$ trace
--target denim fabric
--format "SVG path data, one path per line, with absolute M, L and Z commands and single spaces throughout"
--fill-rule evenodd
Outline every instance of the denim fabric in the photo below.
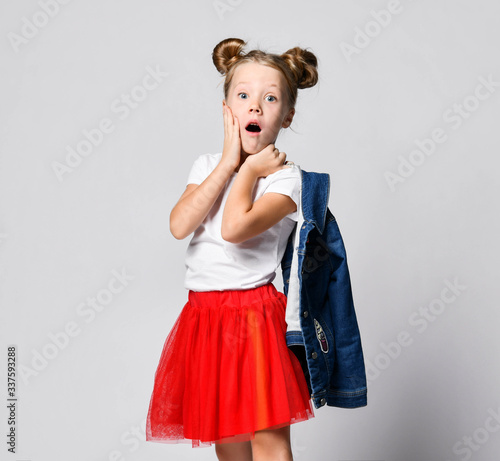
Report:
M 300 330 L 286 331 L 287 346 L 298 356 L 308 383 L 311 397 L 316 408 L 326 405 L 347 408 L 361 407 L 367 405 L 367 390 L 365 368 L 360 335 L 353 300 L 344 244 L 335 218 L 328 207 L 330 178 L 328 174 L 307 172 L 301 169 L 302 179 L 300 206 L 302 217 L 290 239 L 281 263 L 284 285 L 284 294 L 288 295 L 295 242 L 299 242 L 295 249 L 298 260 L 296 279 L 299 286 L 297 290 L 299 304 L 296 308 L 296 315 L 300 317 Z

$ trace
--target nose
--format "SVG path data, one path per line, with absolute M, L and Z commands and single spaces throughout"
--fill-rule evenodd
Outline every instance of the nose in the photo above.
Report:
M 255 101 L 254 101 L 250 103 L 249 110 L 250 113 L 261 113 L 261 109 L 259 104 Z

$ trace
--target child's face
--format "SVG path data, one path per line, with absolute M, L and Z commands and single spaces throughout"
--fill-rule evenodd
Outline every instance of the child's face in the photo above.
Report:
M 242 150 L 248 154 L 258 153 L 268 145 L 275 142 L 281 128 L 287 128 L 291 123 L 295 110 L 289 107 L 286 94 L 286 83 L 281 71 L 265 65 L 253 62 L 240 64 L 235 70 L 230 88 L 227 95 L 226 104 L 231 108 L 233 115 L 237 117 L 239 122 Z M 260 128 L 255 127 L 247 129 L 251 122 L 257 122 Z

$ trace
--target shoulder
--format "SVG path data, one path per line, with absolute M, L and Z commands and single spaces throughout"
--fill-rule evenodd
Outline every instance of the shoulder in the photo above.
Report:
M 212 153 L 205 153 L 207 154 L 202 154 L 195 159 L 194 163 L 200 166 L 214 167 L 220 162 L 222 155 L 222 153 L 210 154 Z
M 290 165 L 277 171 L 266 177 L 266 179 L 270 184 L 276 181 L 287 180 L 293 180 L 300 183 L 301 177 L 300 168 L 296 165 Z
M 204 174 L 208 175 L 217 165 L 221 161 L 222 154 L 211 154 L 203 154 L 197 157 L 192 165 L 191 172 L 203 175 Z
M 196 159 L 192 165 L 191 169 L 189 173 L 187 183 L 190 184 L 200 184 L 215 168 L 219 162 L 223 154 L 202 154 Z

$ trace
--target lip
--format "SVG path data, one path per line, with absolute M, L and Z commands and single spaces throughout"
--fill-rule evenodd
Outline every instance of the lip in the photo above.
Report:
M 246 136 L 247 135 L 251 137 L 256 137 L 260 135 L 261 135 L 262 131 L 260 132 L 250 132 L 245 129 Z

